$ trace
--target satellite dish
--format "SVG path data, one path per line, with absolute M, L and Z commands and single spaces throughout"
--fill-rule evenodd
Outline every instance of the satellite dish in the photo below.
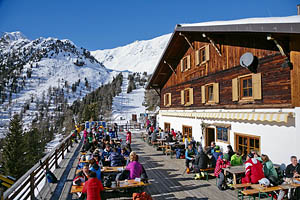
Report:
M 240 65 L 243 67 L 248 68 L 252 65 L 254 61 L 254 57 L 252 53 L 248 52 L 244 53 L 240 58 Z

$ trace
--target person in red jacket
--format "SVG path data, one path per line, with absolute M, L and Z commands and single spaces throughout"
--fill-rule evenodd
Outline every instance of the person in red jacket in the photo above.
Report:
M 217 178 L 218 176 L 218 181 L 217 185 L 220 190 L 224 190 L 225 188 L 224 183 L 225 185 L 225 178 L 224 174 L 223 169 L 229 167 L 230 165 L 229 159 L 229 155 L 227 154 L 223 154 L 225 155 L 220 155 L 218 159 L 217 160 L 215 169 L 214 174 Z
M 89 176 L 89 180 L 84 184 L 82 192 L 84 195 L 86 192 L 87 196 L 87 199 L 85 200 L 101 200 L 101 197 L 100 192 L 104 190 L 104 188 L 101 182 L 101 181 L 96 178 L 96 173 L 92 171 L 90 171 Z
M 263 165 L 256 159 L 252 153 L 249 153 L 247 157 L 247 161 L 245 163 L 245 177 L 242 178 L 242 183 L 248 183 L 257 184 L 260 179 L 265 178 L 263 170 Z

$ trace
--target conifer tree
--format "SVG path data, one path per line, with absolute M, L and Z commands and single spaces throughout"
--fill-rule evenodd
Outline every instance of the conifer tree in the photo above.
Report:
M 4 170 L 7 175 L 10 175 L 16 178 L 20 178 L 26 171 L 24 167 L 25 160 L 24 153 L 24 143 L 23 136 L 22 125 L 20 117 L 16 113 L 10 123 L 9 131 L 6 135 L 6 138 L 4 143 L 3 152 L 3 156 Z
M 27 170 L 31 168 L 34 164 L 36 164 L 43 155 L 44 149 L 43 143 L 41 141 L 41 136 L 37 128 L 34 128 L 29 131 L 30 132 L 25 133 L 24 139 L 25 141 L 25 158 L 26 166 Z

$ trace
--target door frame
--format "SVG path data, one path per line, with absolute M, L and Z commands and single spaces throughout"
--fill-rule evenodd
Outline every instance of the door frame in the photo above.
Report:
M 206 127 L 205 130 L 205 144 L 206 146 L 210 146 L 210 143 L 208 143 L 208 129 L 213 129 L 214 131 L 214 137 L 216 142 L 216 129 L 213 127 Z

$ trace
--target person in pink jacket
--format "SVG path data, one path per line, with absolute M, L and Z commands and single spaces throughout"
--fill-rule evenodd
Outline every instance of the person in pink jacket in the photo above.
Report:
M 129 156 L 130 160 L 129 164 L 127 165 L 126 170 L 128 170 L 130 172 L 129 175 L 129 179 L 131 179 L 140 178 L 142 173 L 143 169 L 142 165 L 138 162 L 138 157 L 134 151 L 132 152 L 131 152 Z

